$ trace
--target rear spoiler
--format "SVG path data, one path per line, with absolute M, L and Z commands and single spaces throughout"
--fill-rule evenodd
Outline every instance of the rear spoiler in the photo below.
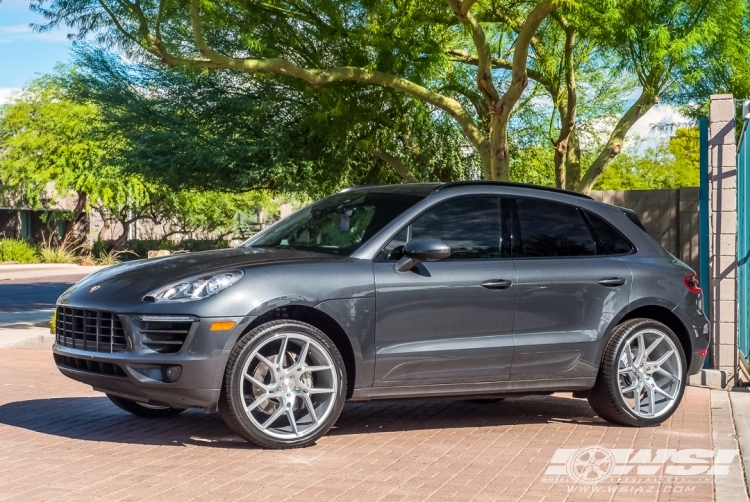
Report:
M 645 232 L 647 232 L 645 228 L 638 217 L 637 213 L 633 210 L 628 208 L 618 207 L 626 215 L 628 219 L 640 228 Z

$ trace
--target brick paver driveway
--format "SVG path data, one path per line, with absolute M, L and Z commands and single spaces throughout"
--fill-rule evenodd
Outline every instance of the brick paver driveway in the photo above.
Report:
M 5 500 L 214 500 L 392 500 L 541 500 L 550 501 L 573 500 L 712 500 L 714 487 L 710 482 L 687 485 L 688 492 L 674 493 L 671 485 L 656 483 L 631 485 L 597 485 L 600 491 L 593 494 L 588 486 L 545 482 L 544 473 L 557 449 L 598 445 L 620 449 L 711 448 L 709 391 L 689 387 L 685 399 L 673 418 L 661 427 L 644 429 L 613 427 L 594 417 L 586 401 L 563 395 L 535 396 L 492 403 L 448 401 L 398 402 L 347 405 L 336 427 L 313 448 L 285 451 L 263 451 L 241 441 L 225 427 L 219 416 L 190 411 L 171 419 L 151 420 L 133 417 L 113 406 L 104 396 L 58 374 L 49 351 L 0 350 L 0 499 Z

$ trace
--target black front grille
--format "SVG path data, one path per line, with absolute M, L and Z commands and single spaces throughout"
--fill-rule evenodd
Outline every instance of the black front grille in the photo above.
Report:
M 119 366 L 115 364 L 90 360 L 62 355 L 58 354 L 54 354 L 54 359 L 57 365 L 63 367 L 91 373 L 120 377 L 126 377 L 125 372 Z
M 111 312 L 60 306 L 57 310 L 56 321 L 56 340 L 58 344 L 63 346 L 87 351 L 111 353 L 125 351 L 128 347 L 127 341 L 122 324 L 118 316 Z
M 160 353 L 176 353 L 181 349 L 188 335 L 193 321 L 141 321 L 138 330 L 141 336 L 141 343 L 150 349 Z

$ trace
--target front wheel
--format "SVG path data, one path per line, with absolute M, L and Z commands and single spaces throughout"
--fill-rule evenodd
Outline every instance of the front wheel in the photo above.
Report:
M 596 383 L 588 399 L 594 411 L 605 420 L 617 424 L 639 427 L 659 425 L 668 419 L 679 405 L 684 393 L 686 381 L 686 359 L 682 345 L 674 333 L 664 324 L 648 319 L 632 319 L 617 326 L 605 350 Z
M 232 430 L 245 439 L 265 448 L 290 448 L 309 446 L 329 431 L 340 415 L 346 395 L 346 374 L 343 360 L 335 345 L 323 332 L 308 324 L 292 320 L 271 321 L 254 329 L 241 338 L 230 354 L 219 404 L 219 410 L 223 419 Z
M 148 418 L 160 418 L 174 416 L 185 411 L 185 409 L 151 405 L 134 401 L 116 396 L 107 394 L 107 397 L 117 406 L 123 410 L 138 416 Z

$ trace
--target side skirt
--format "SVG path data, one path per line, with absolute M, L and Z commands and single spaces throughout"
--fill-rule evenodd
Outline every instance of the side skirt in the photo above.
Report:
M 379 399 L 441 397 L 461 397 L 504 394 L 532 394 L 549 393 L 563 391 L 582 391 L 592 388 L 595 383 L 596 377 L 582 377 L 565 379 L 519 380 L 495 382 L 450 384 L 389 387 L 378 387 L 355 389 L 349 401 L 365 401 Z

